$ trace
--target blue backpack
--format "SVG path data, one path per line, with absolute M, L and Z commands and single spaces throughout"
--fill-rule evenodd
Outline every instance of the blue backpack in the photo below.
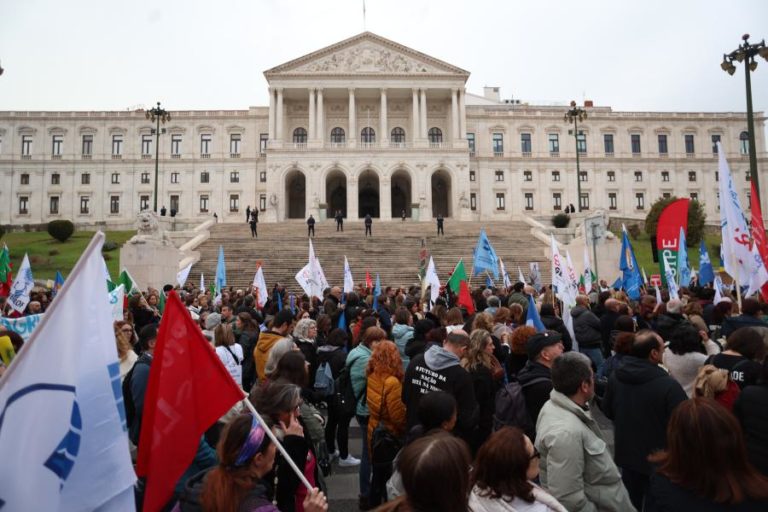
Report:
M 333 395 L 335 390 L 334 380 L 329 362 L 324 362 L 318 366 L 315 376 L 314 387 L 315 391 L 319 393 L 323 397 L 329 397 Z

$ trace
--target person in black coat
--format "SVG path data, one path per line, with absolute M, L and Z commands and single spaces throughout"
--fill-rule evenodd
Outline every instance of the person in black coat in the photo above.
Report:
M 344 417 L 336 401 L 331 397 L 327 398 L 328 411 L 328 417 L 325 427 L 325 439 L 328 450 L 333 456 L 338 456 L 340 460 L 348 460 L 349 454 L 348 444 L 349 428 L 351 417 Z M 344 350 L 348 337 L 344 330 L 336 328 L 329 333 L 325 344 L 318 349 L 317 354 L 318 368 L 322 368 L 326 362 L 330 367 L 334 381 L 338 378 L 345 366 L 347 354 Z
M 314 237 L 315 233 L 315 220 L 312 214 L 310 214 L 310 215 L 306 222 L 308 227 L 308 237 Z
M 364 221 L 365 229 L 365 236 L 372 236 L 372 217 L 370 214 L 366 214 Z
M 535 439 L 535 426 L 539 413 L 544 405 L 549 399 L 553 388 L 550 369 L 554 360 L 562 354 L 564 349 L 559 332 L 546 331 L 542 333 L 537 333 L 530 337 L 526 345 L 529 360 L 523 368 L 517 373 L 517 379 L 521 386 L 533 431 L 525 433 L 533 440 Z
M 747 447 L 747 454 L 750 461 L 759 471 L 768 477 L 768 358 L 764 358 L 762 365 L 762 372 L 759 384 L 746 386 L 739 395 L 734 404 L 733 412 L 739 421 L 743 430 Z
M 622 479 L 633 504 L 638 510 L 642 510 L 643 499 L 647 491 L 652 468 L 647 458 L 653 453 L 665 447 L 667 426 L 673 410 L 688 397 L 681 385 L 660 366 L 664 349 L 664 342 L 658 334 L 650 330 L 643 330 L 636 334 L 629 356 L 625 357 L 622 365 L 615 370 L 608 381 L 606 393 L 602 403 L 602 409 L 606 416 L 614 421 L 615 435 L 615 462 L 622 471 Z
M 682 304 L 680 300 L 676 299 L 671 299 L 666 305 L 666 313 L 660 314 L 653 323 L 653 329 L 661 336 L 664 341 L 668 341 L 671 339 L 672 333 L 676 328 L 682 324 L 689 323 L 687 319 L 682 314 Z
M 614 325 L 616 321 L 621 314 L 619 311 L 621 304 L 617 299 L 609 298 L 604 302 L 604 312 L 600 318 L 600 325 L 602 344 L 603 355 L 607 358 L 610 355 L 612 347 L 611 340 L 611 333 L 614 329 Z
M 547 330 L 557 332 L 561 337 L 561 341 L 566 352 L 572 350 L 572 338 L 562 319 L 556 315 L 554 307 L 551 303 L 541 304 L 540 317 L 542 322 Z

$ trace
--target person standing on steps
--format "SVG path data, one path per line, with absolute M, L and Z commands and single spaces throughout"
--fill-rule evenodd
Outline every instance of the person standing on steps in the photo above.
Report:
M 402 221 L 403 222 L 405 222 L 406 218 L 406 211 L 404 208 L 401 213 Z
M 166 207 L 164 205 L 161 207 L 160 214 L 162 216 L 166 216 L 166 211 L 167 213 Z
M 365 226 L 365 236 L 372 236 L 372 218 L 369 212 L 368 214 L 366 214 L 364 222 Z
M 336 225 L 336 229 L 337 233 L 339 231 L 343 232 L 344 231 L 343 226 L 344 218 L 341 210 L 337 210 L 335 215 Z
M 248 205 L 246 209 L 246 221 L 247 223 L 250 222 L 251 212 L 250 205 Z
M 442 215 L 443 214 L 438 214 L 437 219 L 436 217 L 437 227 L 437 235 L 438 237 L 441 233 L 444 237 L 444 219 Z
M 312 214 L 311 213 L 308 219 L 307 218 L 308 232 L 308 236 L 314 237 L 315 233 L 315 220 Z
M 250 219 L 250 223 L 249 221 L 252 237 L 253 238 L 257 237 L 257 228 L 258 218 L 256 210 L 254 210 L 251 214 Z

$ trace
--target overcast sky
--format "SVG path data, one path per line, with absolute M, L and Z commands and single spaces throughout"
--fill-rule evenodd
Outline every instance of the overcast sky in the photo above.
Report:
M 682 111 L 746 111 L 743 66 L 731 77 L 719 68 L 723 52 L 735 49 L 746 31 L 755 43 L 768 36 L 768 0 L 756 0 L 535 1 L 366 0 L 368 30 L 470 71 L 468 91 L 480 94 L 484 85 L 500 85 L 503 98 L 553 102 L 590 99 L 618 110 Z M 0 0 L 0 63 L 6 72 L 0 77 L 0 110 L 120 110 L 161 101 L 167 109 L 239 109 L 268 104 L 264 70 L 364 31 L 362 0 L 225 0 L 217 1 L 187 0 Z M 768 62 L 761 59 L 752 80 L 755 110 L 768 111 Z

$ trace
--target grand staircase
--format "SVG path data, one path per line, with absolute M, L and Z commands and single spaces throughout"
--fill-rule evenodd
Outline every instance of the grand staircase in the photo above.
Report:
M 538 261 L 543 282 L 550 282 L 550 265 L 545 256 L 545 245 L 530 235 L 529 226 L 522 222 L 454 222 L 446 218 L 444 236 L 437 237 L 435 222 L 373 221 L 373 237 L 365 238 L 362 220 L 345 222 L 345 232 L 337 232 L 333 220 L 317 222 L 313 242 L 315 253 L 331 285 L 343 285 L 344 255 L 348 258 L 356 287 L 364 281 L 366 269 L 370 272 L 372 279 L 379 273 L 382 286 L 405 287 L 418 283 L 419 250 L 423 238 L 434 260 L 440 282 L 445 282 L 460 258 L 464 259 L 467 274 L 471 273 L 473 253 L 480 231 L 484 227 L 496 252 L 502 259 L 513 282 L 517 280 L 519 265 L 527 277 L 530 262 Z M 215 275 L 219 246 L 223 246 L 225 254 L 227 285 L 245 289 L 252 281 L 259 261 L 263 266 L 266 283 L 270 287 L 278 281 L 292 292 L 302 292 L 293 276 L 308 262 L 307 225 L 302 221 L 286 221 L 275 224 L 259 223 L 258 238 L 251 238 L 249 225 L 244 222 L 236 224 L 217 224 L 212 228 L 210 239 L 197 248 L 202 256 L 190 273 L 189 280 L 198 283 L 202 272 L 205 276 L 205 283 L 212 283 Z M 472 279 L 472 286 L 485 283 L 485 276 L 477 276 Z

